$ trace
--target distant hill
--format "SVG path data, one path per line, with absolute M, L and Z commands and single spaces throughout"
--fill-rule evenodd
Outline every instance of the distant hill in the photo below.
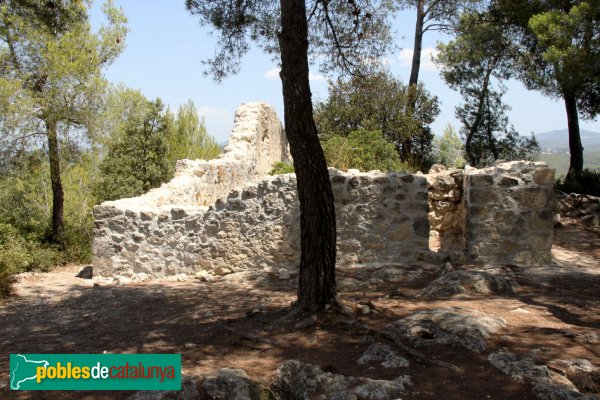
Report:
M 542 149 L 542 153 L 568 153 L 568 130 L 566 129 L 540 133 L 536 133 L 535 136 L 539 143 Z M 600 150 L 600 133 L 581 129 L 580 134 L 585 151 Z
M 547 162 L 551 167 L 556 169 L 556 176 L 563 176 L 567 173 L 569 164 L 568 143 L 568 130 L 564 129 L 541 133 L 535 135 L 542 149 L 541 160 Z M 580 130 L 581 137 L 584 150 L 584 168 L 596 169 L 600 169 L 600 133 L 586 130 Z

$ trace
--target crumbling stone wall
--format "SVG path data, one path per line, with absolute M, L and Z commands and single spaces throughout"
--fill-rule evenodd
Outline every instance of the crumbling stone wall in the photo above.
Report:
M 106 202 L 94 208 L 95 223 L 93 248 L 95 272 L 102 275 L 121 275 L 133 277 L 137 274 L 159 277 L 207 270 L 217 274 L 254 269 L 297 271 L 300 254 L 300 224 L 295 175 L 265 176 L 276 161 L 291 161 L 281 125 L 273 110 L 265 103 L 247 103 L 237 111 L 234 129 L 226 153 L 216 160 L 182 160 L 172 181 L 137 198 Z M 468 261 L 532 263 L 546 262 L 549 258 L 552 239 L 552 186 L 554 171 L 541 163 L 515 162 L 481 170 L 440 170 L 426 176 L 421 174 L 369 172 L 329 170 L 334 195 L 338 233 L 338 265 L 409 264 L 428 257 L 430 225 L 441 239 L 452 236 L 463 239 L 452 250 Z
M 207 208 L 195 207 L 163 209 L 158 212 L 126 210 L 104 207 L 96 212 L 95 266 L 98 273 L 105 275 L 115 274 L 127 276 L 142 272 L 151 277 L 195 273 L 203 269 L 218 274 L 255 269 L 287 269 L 292 272 L 297 270 L 300 254 L 299 204 L 297 198 L 295 174 L 270 177 L 234 190 Z M 425 178 L 404 173 L 358 172 L 343 173 L 331 168 L 330 173 L 334 193 L 338 230 L 338 265 L 409 262 L 414 261 L 417 252 L 427 251 L 429 230 L 427 218 L 427 183 Z
M 523 264 L 540 264 L 550 261 L 552 244 L 554 196 L 553 185 L 555 171 L 542 162 L 515 161 L 484 169 L 469 169 L 465 171 L 463 203 L 465 215 L 464 235 L 467 255 L 472 259 L 483 261 Z
M 219 198 L 226 195 L 234 189 L 267 174 L 275 163 L 279 161 L 291 163 L 288 144 L 281 124 L 274 109 L 266 103 L 245 103 L 240 106 L 235 114 L 234 126 L 230 135 L 228 144 L 219 158 L 212 160 L 181 160 L 177 162 L 175 176 L 171 181 L 138 197 L 102 203 L 102 206 L 114 206 L 118 208 L 135 210 L 174 206 L 207 206 L 212 204 Z
M 435 237 L 439 243 L 439 248 L 443 250 L 448 249 L 456 249 L 458 245 L 463 249 L 464 210 L 463 203 L 463 180 L 464 170 L 452 168 L 448 169 L 439 165 L 434 165 L 426 176 L 429 187 L 429 211 L 428 215 L 431 231 L 431 236 Z

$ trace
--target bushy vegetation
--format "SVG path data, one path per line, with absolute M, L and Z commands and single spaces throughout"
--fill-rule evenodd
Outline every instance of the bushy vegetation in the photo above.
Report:
M 26 240 L 16 228 L 10 224 L 0 223 L 0 298 L 7 296 L 11 293 L 11 285 L 14 280 L 14 274 L 31 270 L 47 271 L 58 263 L 62 261 L 62 256 L 58 249 L 50 245 L 45 245 L 33 240 Z
M 459 168 L 463 168 L 466 162 L 464 158 L 464 146 L 454 128 L 449 123 L 445 128 L 442 136 L 437 136 L 434 138 L 433 149 L 433 160 L 435 163 L 443 165 L 447 167 Z
M 93 222 L 92 211 L 95 199 L 91 194 L 91 189 L 97 157 L 93 151 L 84 152 L 72 151 L 65 145 L 63 155 L 63 189 L 65 193 L 65 228 L 63 236 L 64 244 L 63 248 L 51 243 L 51 234 L 52 195 L 48 180 L 49 172 L 49 164 L 43 148 L 29 152 L 25 152 L 13 159 L 0 176 L 0 278 L 1 294 L 8 294 L 7 290 L 13 274 L 26 271 L 39 270 L 45 271 L 56 265 L 72 262 L 77 263 L 88 263 L 91 259 L 91 247 Z
M 389 171 L 404 170 L 408 170 L 408 165 L 401 162 L 398 154 L 394 145 L 385 139 L 381 131 L 369 131 L 362 129 L 351 132 L 348 136 L 332 135 L 321 138 L 321 143 L 324 151 L 328 166 L 332 167 L 345 171 L 352 168 L 359 169 L 363 171 L 376 170 Z
M 437 97 L 431 95 L 422 84 L 409 87 L 388 72 L 379 72 L 364 76 L 356 76 L 349 79 L 339 79 L 329 85 L 329 98 L 324 102 L 316 105 L 314 116 L 320 136 L 329 141 L 335 136 L 343 137 L 333 141 L 330 146 L 337 142 L 341 145 L 352 144 L 358 140 L 364 144 L 364 140 L 376 140 L 374 136 L 368 139 L 364 131 L 378 131 L 388 143 L 392 144 L 401 161 L 408 164 L 414 169 L 424 168 L 424 163 L 431 150 L 433 135 L 429 126 L 440 112 Z M 334 158 L 330 152 L 329 166 L 341 165 L 348 165 L 347 160 Z M 356 136 L 348 141 L 341 139 L 362 129 L 361 140 Z M 394 164 L 384 165 L 379 169 L 395 168 Z M 343 157 L 351 157 L 349 153 Z
M 293 173 L 295 172 L 293 164 L 289 164 L 284 162 L 278 162 L 274 164 L 272 169 L 269 174 L 272 175 L 278 175 L 282 174 Z
M 572 193 L 585 194 L 595 196 L 600 196 L 600 170 L 584 169 L 581 173 L 577 174 L 573 179 L 568 179 L 565 177 L 558 178 L 555 183 L 555 188 L 566 193 Z

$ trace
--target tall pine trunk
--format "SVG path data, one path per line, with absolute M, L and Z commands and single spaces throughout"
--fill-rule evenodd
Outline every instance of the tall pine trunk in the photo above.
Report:
M 567 176 L 568 179 L 574 179 L 583 171 L 583 149 L 580 134 L 577 106 L 575 96 L 568 94 L 563 95 L 566 109 L 568 124 L 569 140 L 570 162 L 569 170 Z
M 417 16 L 416 21 L 414 43 L 412 61 L 411 72 L 409 80 L 409 87 L 418 84 L 419 73 L 420 67 L 420 61 L 422 50 L 423 27 L 424 23 L 424 0 L 419 0 L 417 3 Z M 411 104 L 414 109 L 414 102 Z
M 64 249 L 64 239 L 63 235 L 64 229 L 63 213 L 64 203 L 64 196 L 60 172 L 60 164 L 59 147 L 57 135 L 57 122 L 50 120 L 46 120 L 46 131 L 48 142 L 48 150 L 50 170 L 51 185 L 53 202 L 52 205 L 52 242 L 59 245 L 60 249 Z
M 301 226 L 301 256 L 298 295 L 298 304 L 302 310 L 315 311 L 334 301 L 336 296 L 335 273 L 336 247 L 336 229 L 335 214 L 332 190 L 324 154 L 319 141 L 314 120 L 309 80 L 308 51 L 308 33 L 305 0 L 281 0 L 281 31 L 279 38 L 281 57 L 281 76 L 283 91 L 285 129 L 294 163 L 300 204 Z
M 408 84 L 408 90 L 406 114 L 413 115 L 415 111 L 417 98 L 417 89 L 420 66 L 420 61 L 422 50 L 423 27 L 424 21 L 424 0 L 418 0 L 416 5 L 417 13 L 412 60 L 411 71 Z M 400 156 L 402 161 L 405 161 L 414 167 L 421 169 L 422 156 L 413 154 L 413 144 L 411 139 L 407 139 L 402 142 Z

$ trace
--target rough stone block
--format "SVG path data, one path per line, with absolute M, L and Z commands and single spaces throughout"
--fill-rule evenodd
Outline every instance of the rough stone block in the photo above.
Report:
M 93 207 L 93 215 L 96 220 L 100 220 L 109 219 L 124 214 L 124 211 L 116 207 L 109 205 L 98 205 Z
M 492 186 L 494 182 L 492 176 L 485 174 L 471 174 L 473 175 L 469 175 L 469 185 L 472 187 L 485 187 Z
M 533 179 L 536 184 L 545 186 L 547 185 L 551 186 L 554 184 L 555 176 L 555 170 L 550 168 L 540 168 L 535 171 L 533 175 Z

